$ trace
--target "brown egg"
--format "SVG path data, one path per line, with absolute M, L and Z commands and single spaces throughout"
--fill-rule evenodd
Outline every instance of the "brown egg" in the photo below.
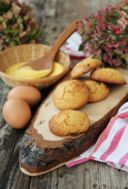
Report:
M 41 97 L 41 94 L 39 90 L 33 87 L 29 86 L 18 86 L 16 87 L 15 87 L 10 91 L 8 95 L 8 99 L 19 98 L 23 99 L 28 102 L 29 105 L 32 106 L 36 104 L 40 101 Z
M 3 117 L 8 124 L 12 127 L 18 129 L 24 128 L 29 121 L 31 117 L 31 111 L 28 104 L 27 103 L 27 102 L 22 99 L 8 99 L 10 100 L 6 101 L 3 107 L 2 111 Z

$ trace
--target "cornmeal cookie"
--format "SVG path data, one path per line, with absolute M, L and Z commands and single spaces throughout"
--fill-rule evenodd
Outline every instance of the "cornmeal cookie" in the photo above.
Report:
M 89 96 L 89 90 L 84 81 L 74 80 L 67 80 L 69 81 L 64 81 L 64 82 L 58 85 L 54 92 L 53 96 L 56 107 L 62 110 L 69 109 L 78 109 L 85 105 L 87 102 L 88 104 Z
M 72 70 L 71 73 L 71 77 L 74 78 L 78 78 L 82 76 L 84 74 L 93 70 L 103 64 L 102 63 L 99 59 L 89 58 L 87 58 L 85 59 L 79 63 L 77 64 L 76 65 Z
M 91 79 L 107 83 L 118 84 L 125 84 L 126 82 L 123 76 L 118 70 L 111 68 L 100 68 L 96 69 L 93 73 L 92 71 L 91 78 Z
M 96 102 L 100 101 L 104 99 L 108 96 L 110 91 L 106 84 L 99 82 L 91 80 L 86 80 L 85 82 L 89 89 L 90 89 L 90 93 L 89 102 Z
M 88 116 L 84 113 L 79 111 L 73 110 L 66 110 L 62 111 L 58 114 L 54 116 L 53 117 L 50 121 L 49 123 L 49 127 L 52 132 L 56 135 L 63 136 L 74 136 L 78 135 L 87 131 L 89 127 L 89 121 Z

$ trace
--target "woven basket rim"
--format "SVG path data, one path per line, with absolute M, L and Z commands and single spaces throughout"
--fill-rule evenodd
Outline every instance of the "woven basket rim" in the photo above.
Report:
M 36 80 L 35 79 L 31 80 L 33 79 L 25 79 L 15 78 L 12 76 L 5 73 L 4 71 L 0 70 L 0 74 L 6 81 L 6 79 L 11 80 L 15 82 L 17 81 L 18 82 L 26 82 L 26 83 L 30 82 L 34 84 L 36 84 L 42 82 L 48 82 L 54 80 L 58 77 L 59 77 L 65 73 L 71 68 L 71 64 L 69 55 L 64 52 L 63 53 L 60 49 L 59 53 L 61 57 L 62 56 L 66 57 L 66 61 L 67 59 L 66 63 L 68 64 L 64 64 L 65 66 L 65 67 L 64 71 L 59 74 L 52 76 L 48 75 L 50 76 L 40 78 Z M 38 43 L 40 44 L 24 44 L 13 47 L 10 47 L 0 52 L 0 56 L 4 56 L 2 55 L 5 54 L 11 51 L 13 52 L 14 51 L 18 48 L 18 49 L 23 48 L 35 46 L 33 47 L 41 47 L 46 49 L 50 49 L 52 47 L 42 44 Z

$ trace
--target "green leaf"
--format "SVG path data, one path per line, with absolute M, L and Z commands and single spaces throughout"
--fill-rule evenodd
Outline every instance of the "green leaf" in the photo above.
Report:
M 83 51 L 84 50 L 84 46 L 83 43 L 81 44 L 80 45 L 78 49 L 78 51 Z
M 101 53 L 98 57 L 98 59 L 102 61 L 102 56 Z
M 21 42 L 19 38 L 17 38 L 19 37 L 15 38 L 15 44 L 17 45 L 21 44 Z
M 96 19 L 93 19 L 92 22 L 92 27 L 95 28 L 97 23 Z
M 32 32 L 27 35 L 27 42 L 29 42 L 36 39 L 40 37 L 42 33 L 42 29 L 38 27 L 37 29 L 36 29 Z
M 105 41 L 106 40 L 100 40 L 99 43 L 100 45 L 104 45 Z
M 128 63 L 128 55 L 124 54 L 122 54 L 121 57 L 122 58 L 126 60 Z
M 116 25 L 119 18 L 120 18 L 120 14 L 116 11 L 110 11 L 112 12 L 108 13 L 107 17 L 106 15 L 107 21 L 108 21 L 115 25 Z
M 10 8 L 11 7 L 10 4 L 5 3 L 1 2 L 3 3 L 0 3 L 0 15 L 2 15 L 7 12 Z
M 85 31 L 84 26 L 82 29 L 81 27 L 80 35 L 84 35 Z
M 4 19 L 1 15 L 0 18 L 0 22 L 3 22 Z
M 112 24 L 116 25 L 118 20 L 116 17 L 113 17 L 111 21 L 112 23 Z
M 126 25 L 125 29 L 124 27 L 124 32 L 127 33 L 128 33 L 128 25 Z
M 90 36 L 86 34 L 83 35 L 83 40 L 85 41 L 89 41 L 90 40 Z
M 125 6 L 122 8 L 123 10 L 126 14 L 126 18 L 128 18 L 128 8 Z

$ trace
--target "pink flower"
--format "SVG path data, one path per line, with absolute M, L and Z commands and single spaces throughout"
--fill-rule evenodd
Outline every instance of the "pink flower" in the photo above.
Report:
M 109 58 L 110 57 L 106 54 L 104 54 L 103 57 L 103 61 L 108 62 Z
M 84 32 L 83 34 L 82 32 L 83 38 L 82 37 L 83 40 L 82 44 L 84 47 L 85 57 L 101 57 L 102 61 L 106 63 L 111 66 L 116 66 L 116 67 L 120 66 L 124 67 L 128 67 L 127 55 L 128 53 L 128 34 L 127 36 L 128 29 L 127 31 L 128 25 L 128 18 L 126 12 L 128 12 L 128 3 L 122 4 L 121 3 L 116 6 L 109 6 L 101 10 L 94 16 L 94 15 L 87 18 L 83 20 L 84 26 L 79 29 Z
M 121 65 L 121 60 L 119 59 L 113 59 L 112 62 L 113 65 L 117 66 L 117 67 Z
M 123 17 L 118 20 L 118 24 L 122 27 L 122 31 L 124 29 L 127 24 L 128 26 L 128 20 L 127 20 Z
M 103 27 L 101 28 L 105 30 L 107 28 L 107 24 L 106 21 L 104 21 L 101 26 Z
M 114 34 L 118 35 L 122 33 L 121 28 L 120 29 L 119 25 L 115 25 L 111 24 L 110 27 L 110 28 L 113 33 Z
M 108 44 L 108 48 L 115 48 L 119 47 L 120 43 L 119 45 L 119 42 L 113 42 L 112 44 Z

